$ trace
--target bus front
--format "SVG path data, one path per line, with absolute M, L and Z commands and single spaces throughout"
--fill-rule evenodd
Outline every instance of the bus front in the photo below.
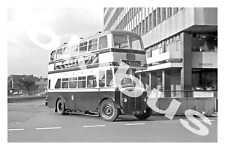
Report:
M 125 115 L 133 115 L 139 119 L 147 119 L 151 115 L 152 111 L 147 104 L 147 93 L 145 89 L 145 84 L 146 82 L 145 73 L 141 71 L 147 69 L 146 62 L 146 57 L 142 41 L 140 36 L 136 34 L 129 32 L 124 31 L 124 34 L 118 33 L 112 33 L 112 37 L 113 41 L 112 49 L 115 63 L 116 61 L 119 65 L 119 67 L 115 69 L 115 81 L 120 92 L 119 97 L 119 101 L 121 109 L 121 113 Z

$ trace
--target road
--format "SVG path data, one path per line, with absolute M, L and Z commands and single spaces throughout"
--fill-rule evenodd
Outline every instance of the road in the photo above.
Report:
M 176 116 L 172 121 L 161 115 L 154 115 L 144 121 L 140 121 L 132 116 L 120 116 L 116 122 L 107 122 L 96 116 L 77 114 L 72 114 L 64 116 L 61 116 L 55 113 L 53 109 L 50 109 L 44 105 L 44 99 L 40 100 L 37 100 L 14 103 L 8 103 L 8 142 L 217 142 L 217 117 L 208 117 L 213 125 L 203 124 L 208 128 L 209 132 L 208 136 L 201 136 L 194 133 L 185 128 L 180 122 L 180 119 L 184 119 L 188 121 L 185 116 Z M 189 121 L 192 127 L 198 129 L 196 126 Z

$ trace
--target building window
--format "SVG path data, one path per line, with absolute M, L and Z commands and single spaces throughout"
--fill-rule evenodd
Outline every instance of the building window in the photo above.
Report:
M 178 7 L 174 7 L 176 8 L 173 8 L 173 14 L 177 13 L 178 11 Z
M 162 43 L 162 53 L 165 53 L 166 51 L 166 42 L 164 40 Z
M 166 8 L 162 8 L 162 23 L 165 19 L 166 21 Z
M 134 33 L 138 34 L 137 33 L 137 25 L 134 29 Z
M 142 34 L 140 35 L 144 35 L 145 33 L 145 20 L 143 20 L 142 23 Z
M 150 47 L 146 50 L 147 58 L 153 57 L 152 56 L 152 48 Z
M 161 8 L 157 8 L 157 17 L 158 15 L 157 20 L 157 25 L 161 23 Z
M 156 25 L 156 10 L 154 10 L 153 13 L 153 29 Z
M 149 17 L 149 30 L 153 29 L 152 28 L 152 14 L 150 14 Z
M 145 25 L 147 26 L 145 26 L 146 32 L 146 34 L 149 30 L 149 16 L 146 17 Z
M 165 43 L 165 52 L 168 52 L 169 50 L 169 40 L 166 40 Z
M 192 86 L 193 90 L 217 90 L 217 70 L 215 69 L 204 69 L 200 70 L 194 69 L 192 73 Z
M 162 46 L 162 44 L 160 42 L 157 47 L 159 47 L 157 49 L 159 50 L 159 54 L 163 53 Z
M 140 22 L 139 25 L 139 29 L 138 34 L 141 35 L 142 35 L 142 22 Z
M 169 18 L 172 14 L 172 8 L 170 7 L 168 8 L 167 9 L 167 18 Z
M 192 51 L 195 52 L 213 52 L 217 51 L 217 34 L 215 33 L 205 34 L 205 33 L 203 34 L 192 34 Z

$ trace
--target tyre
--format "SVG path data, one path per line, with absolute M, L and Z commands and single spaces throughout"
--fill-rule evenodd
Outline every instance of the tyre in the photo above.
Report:
M 100 105 L 100 112 L 99 110 L 100 116 L 101 118 L 107 121 L 112 121 L 116 120 L 119 114 L 118 108 L 115 108 L 115 107 L 112 101 L 110 100 L 104 100 Z
M 56 110 L 58 114 L 63 115 L 69 114 L 67 112 L 66 114 L 65 105 L 65 104 L 63 100 L 61 99 L 60 98 L 57 102 L 56 106 Z
M 138 114 L 134 115 L 137 119 L 141 120 L 145 120 L 146 119 L 150 116 L 151 116 L 152 113 L 152 109 L 148 107 L 146 110 L 147 111 L 143 114 Z

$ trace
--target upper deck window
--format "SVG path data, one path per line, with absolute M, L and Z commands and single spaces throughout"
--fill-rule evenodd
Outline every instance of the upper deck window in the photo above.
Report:
M 108 47 L 107 36 L 102 36 L 104 37 L 100 37 L 99 40 L 99 45 L 98 49 L 103 49 Z
M 131 36 L 130 37 L 125 35 L 113 35 L 114 45 L 115 48 L 129 49 L 138 50 L 142 50 L 142 46 L 140 38 Z
M 61 49 L 57 49 L 57 59 L 62 59 L 63 57 L 64 48 L 59 48 Z
M 87 42 L 84 42 L 80 43 L 80 51 L 79 52 L 80 54 L 83 53 L 87 52 Z
M 128 49 L 129 47 L 127 36 L 123 35 L 113 35 L 114 43 L 114 47 L 117 48 Z
M 98 39 L 96 37 L 95 39 L 89 40 L 89 42 L 88 51 L 92 51 L 97 50 L 97 45 Z
M 71 48 L 71 55 L 74 56 L 78 54 L 78 47 L 79 49 L 78 45 L 72 45 Z
M 50 55 L 50 61 L 52 61 L 56 59 L 56 51 L 52 51 Z

